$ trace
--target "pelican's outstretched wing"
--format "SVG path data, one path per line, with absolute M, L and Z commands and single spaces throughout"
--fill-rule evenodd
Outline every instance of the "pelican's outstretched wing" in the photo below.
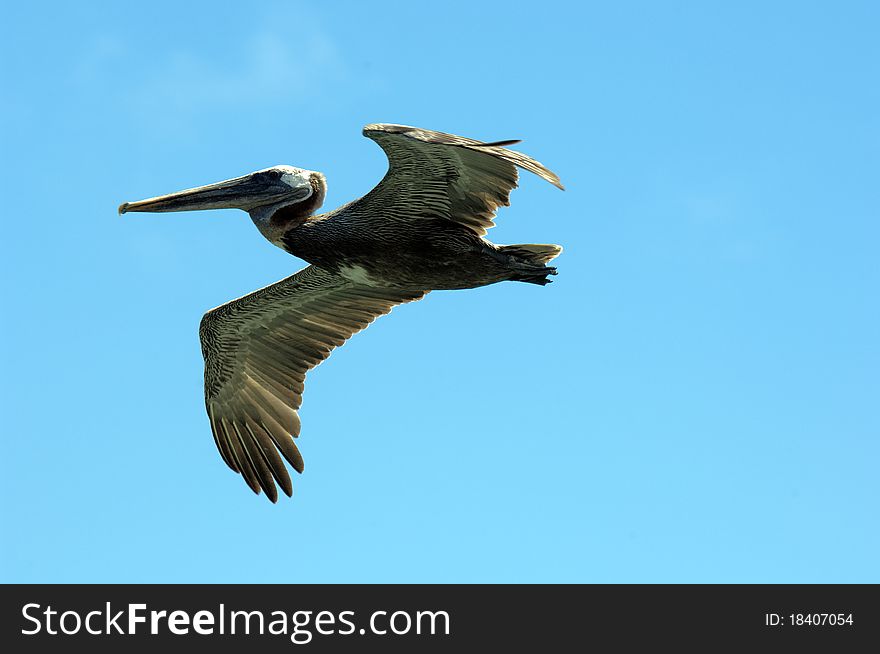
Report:
M 306 372 L 327 358 L 333 348 L 340 346 L 352 335 L 368 326 L 378 316 L 389 313 L 394 305 L 421 299 L 427 292 L 381 288 L 359 285 L 316 266 L 309 266 L 290 277 L 205 313 L 200 326 L 200 339 L 205 362 L 205 389 L 206 405 L 217 447 L 228 466 L 241 474 L 256 494 L 262 489 L 273 502 L 278 499 L 274 478 L 289 497 L 292 493 L 291 479 L 279 455 L 279 451 L 298 472 L 303 470 L 302 458 L 292 438 L 298 436 L 301 427 L 298 415 Z
M 466 226 L 482 237 L 494 224 L 493 219 L 497 206 L 509 206 L 509 192 L 517 186 L 517 166 L 531 171 L 563 190 L 558 176 L 532 158 L 501 146 L 515 144 L 517 140 L 488 143 L 435 131 L 394 124 L 371 124 L 364 127 L 363 134 L 378 143 L 389 157 L 389 170 L 378 186 L 358 201 L 369 214 L 407 220 L 422 218 L 441 218 L 451 220 Z

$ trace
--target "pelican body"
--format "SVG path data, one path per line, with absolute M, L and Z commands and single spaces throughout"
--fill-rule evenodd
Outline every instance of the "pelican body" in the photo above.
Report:
M 291 497 L 292 483 L 281 456 L 298 472 L 303 472 L 303 460 L 293 439 L 300 434 L 299 410 L 306 372 L 328 357 L 331 351 L 395 305 L 418 300 L 432 290 L 472 288 L 507 280 L 546 285 L 557 270 L 546 264 L 563 250 L 556 244 L 496 245 L 483 238 L 493 223 L 496 207 L 509 205 L 509 193 L 517 184 L 517 166 L 529 170 L 562 189 L 559 178 L 536 160 L 504 147 L 519 141 L 485 142 L 402 125 L 370 124 L 362 132 L 381 146 L 389 158 L 389 170 L 381 182 L 366 196 L 327 213 L 315 215 L 326 195 L 326 178 L 319 172 L 281 165 L 222 182 L 121 205 L 118 212 L 160 212 L 228 208 L 244 209 L 267 240 L 311 264 L 292 276 L 207 312 L 199 327 L 204 358 L 206 407 L 217 447 L 228 466 L 242 475 L 255 494 L 264 491 L 271 501 L 277 501 L 276 483 Z

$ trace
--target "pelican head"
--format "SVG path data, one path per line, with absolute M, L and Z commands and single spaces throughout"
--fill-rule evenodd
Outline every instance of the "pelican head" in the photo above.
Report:
M 236 208 L 248 212 L 260 231 L 271 241 L 275 241 L 279 230 L 288 227 L 292 220 L 305 218 L 316 210 L 323 202 L 326 186 L 324 176 L 316 172 L 285 165 L 279 165 L 227 180 L 134 202 L 127 202 L 120 205 L 118 211 L 120 215 L 129 212 L 168 212 Z M 277 214 L 285 216 L 283 221 L 271 220 Z

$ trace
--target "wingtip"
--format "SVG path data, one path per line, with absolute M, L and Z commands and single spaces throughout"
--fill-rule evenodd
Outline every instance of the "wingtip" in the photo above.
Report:
M 504 147 L 517 144 L 522 143 L 522 139 L 510 139 L 508 140 L 503 140 L 491 142 L 478 143 L 473 147 Z
M 283 475 L 276 479 L 284 494 L 288 497 L 293 497 L 293 490 L 292 481 L 287 473 L 285 468 Z

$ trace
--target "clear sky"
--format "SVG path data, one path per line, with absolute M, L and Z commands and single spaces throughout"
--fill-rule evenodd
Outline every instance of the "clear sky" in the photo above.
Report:
M 880 88 L 877 3 L 694 2 L 156 3 L 12 3 L 5 6 L 1 56 L 2 243 L 2 581 L 57 582 L 880 582 L 880 292 Z M 520 148 L 560 173 L 566 193 L 527 174 L 489 237 L 498 243 L 547 242 L 565 245 L 554 285 L 506 283 L 464 292 L 437 292 L 378 321 L 309 375 L 301 415 L 306 474 L 294 477 L 295 497 L 272 506 L 225 466 L 215 448 L 203 407 L 198 323 L 204 311 L 292 273 L 304 264 L 265 242 L 242 211 L 117 216 L 117 204 L 286 163 L 326 173 L 329 209 L 366 193 L 385 174 L 385 154 L 359 132 L 369 122 L 401 122 L 487 140 L 523 138 Z

